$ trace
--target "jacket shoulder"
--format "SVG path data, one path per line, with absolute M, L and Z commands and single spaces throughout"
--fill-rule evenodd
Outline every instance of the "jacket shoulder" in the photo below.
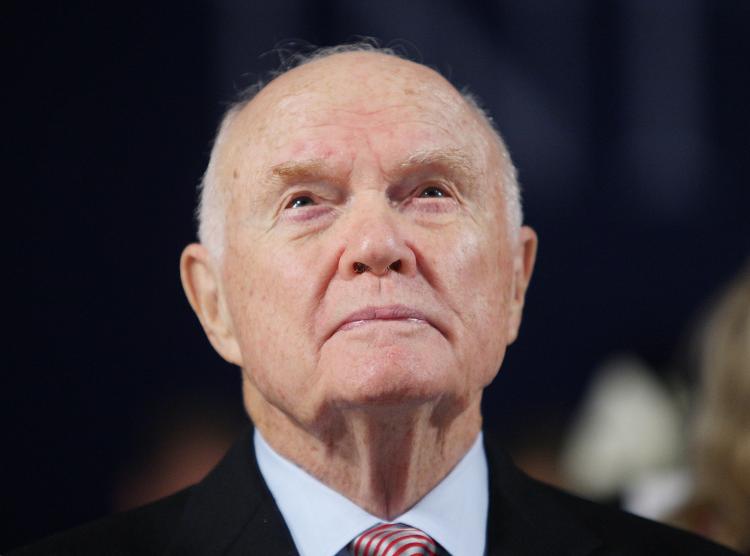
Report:
M 7 556 L 78 555 L 100 555 L 123 556 L 162 554 L 167 550 L 177 529 L 184 509 L 193 486 L 177 493 L 142 507 L 109 516 L 71 529 L 10 552 Z

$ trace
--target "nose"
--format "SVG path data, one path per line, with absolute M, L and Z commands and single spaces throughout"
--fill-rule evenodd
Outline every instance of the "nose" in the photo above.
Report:
M 346 245 L 339 262 L 339 271 L 344 276 L 351 278 L 365 274 L 371 274 L 382 278 L 389 273 L 396 273 L 404 275 L 412 275 L 416 270 L 416 257 L 406 238 L 406 223 L 400 223 L 398 214 L 392 214 L 392 209 L 387 206 L 372 206 L 379 203 L 368 203 L 367 206 L 352 207 L 353 212 L 350 216 L 346 233 Z

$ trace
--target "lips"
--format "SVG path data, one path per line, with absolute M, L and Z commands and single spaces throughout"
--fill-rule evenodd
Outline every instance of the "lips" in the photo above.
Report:
M 436 327 L 431 320 L 423 312 L 411 307 L 403 305 L 391 305 L 387 306 L 369 306 L 351 313 L 338 323 L 332 335 L 337 332 L 347 330 L 365 324 L 369 321 L 402 321 L 426 324 Z

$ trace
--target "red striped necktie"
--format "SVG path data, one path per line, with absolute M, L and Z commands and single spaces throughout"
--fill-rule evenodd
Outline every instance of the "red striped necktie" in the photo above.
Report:
M 439 554 L 437 544 L 434 540 L 418 529 L 402 524 L 388 524 L 382 523 L 363 532 L 354 539 L 350 546 L 350 551 L 353 556 L 434 556 Z

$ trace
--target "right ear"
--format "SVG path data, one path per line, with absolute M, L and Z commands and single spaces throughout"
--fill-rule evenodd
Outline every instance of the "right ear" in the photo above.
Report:
M 242 358 L 230 313 L 229 313 L 221 279 L 221 270 L 218 264 L 203 245 L 196 243 L 188 245 L 183 251 L 180 260 L 180 271 L 183 288 L 189 301 L 214 349 L 228 362 L 241 366 Z

